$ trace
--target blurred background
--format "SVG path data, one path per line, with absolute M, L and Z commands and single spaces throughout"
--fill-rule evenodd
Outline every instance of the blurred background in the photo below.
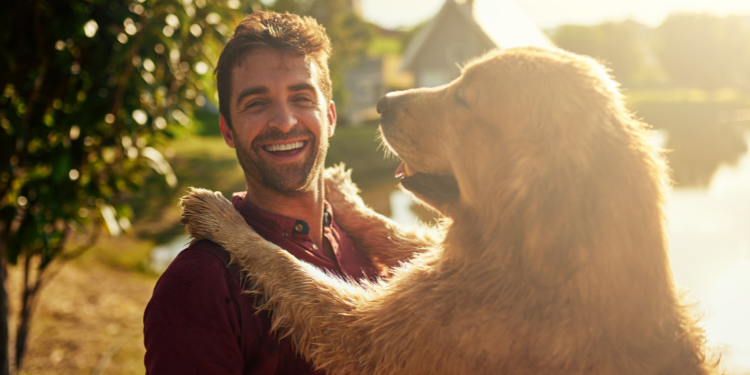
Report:
M 216 91 L 212 71 L 223 44 L 244 14 L 267 8 L 314 16 L 326 27 L 334 46 L 331 68 L 340 120 L 326 163 L 346 162 L 372 208 L 408 226 L 436 219 L 398 190 L 392 176 L 399 161 L 384 158 L 377 139 L 376 100 L 389 91 L 444 84 L 459 75 L 457 65 L 488 50 L 523 45 L 555 46 L 600 59 L 622 85 L 630 109 L 653 127 L 653 143 L 666 149 L 673 180 L 667 208 L 674 278 L 705 322 L 710 344 L 720 351 L 728 374 L 750 374 L 750 115 L 750 2 L 743 0 L 515 0 L 268 0 L 120 0 L 11 0 L 0 16 L 0 246 L 4 287 L 0 290 L 0 329 L 0 353 L 9 352 L 9 365 L 0 372 L 16 374 L 143 374 L 142 314 L 157 278 L 188 241 L 179 222 L 178 199 L 191 185 L 221 191 L 226 195 L 245 189 L 244 178 L 233 151 L 224 145 L 219 133 Z

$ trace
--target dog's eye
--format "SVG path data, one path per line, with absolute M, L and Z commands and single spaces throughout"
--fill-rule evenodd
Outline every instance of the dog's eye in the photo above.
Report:
M 455 93 L 454 97 L 456 102 L 460 105 L 465 107 L 470 108 L 469 104 L 467 102 L 464 97 L 464 91 L 463 87 L 459 87 L 455 92 Z

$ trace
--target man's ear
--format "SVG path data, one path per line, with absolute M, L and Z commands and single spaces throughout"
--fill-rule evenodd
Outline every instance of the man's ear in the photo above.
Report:
M 233 134 L 232 130 L 227 123 L 223 115 L 220 115 L 220 131 L 225 142 L 230 148 L 235 148 L 235 143 L 233 138 L 234 134 Z
M 329 137 L 333 135 L 335 130 L 336 124 L 337 115 L 336 112 L 335 103 L 332 101 L 330 101 L 328 107 L 327 116 L 329 128 Z

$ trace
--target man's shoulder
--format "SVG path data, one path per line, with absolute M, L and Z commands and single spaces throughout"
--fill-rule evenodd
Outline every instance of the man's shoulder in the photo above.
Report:
M 260 330 L 252 330 L 260 325 L 254 320 L 255 312 L 251 299 L 244 297 L 239 286 L 232 276 L 222 252 L 226 253 L 221 247 L 208 241 L 199 241 L 190 245 L 175 258 L 156 284 L 151 298 L 144 312 L 144 343 L 147 348 L 145 362 L 149 373 L 227 373 L 226 366 L 235 366 L 234 374 L 240 374 L 247 355 L 238 344 L 238 338 L 252 343 L 260 341 Z
M 159 283 L 182 283 L 188 280 L 195 280 L 199 278 L 224 279 L 228 277 L 239 280 L 237 270 L 230 266 L 230 254 L 220 246 L 210 241 L 203 240 L 192 243 L 185 249 L 179 253 L 164 272 L 160 278 Z
M 183 262 L 210 261 L 213 263 L 217 261 L 226 266 L 230 260 L 230 256 L 228 252 L 219 245 L 213 242 L 206 240 L 198 240 L 200 241 L 191 242 L 175 259 L 175 261 Z

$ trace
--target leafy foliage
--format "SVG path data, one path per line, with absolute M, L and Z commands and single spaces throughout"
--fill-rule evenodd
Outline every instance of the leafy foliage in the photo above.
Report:
M 205 103 L 206 98 L 199 92 L 212 93 L 210 67 L 229 29 L 220 20 L 237 18 L 224 7 L 209 6 L 205 2 L 185 5 L 177 2 L 159 2 L 158 6 L 135 2 L 128 7 L 122 3 L 101 1 L 89 3 L 71 2 L 13 2 L 16 8 L 6 12 L 4 43 L 14 53 L 4 58 L 2 110 L 3 135 L 0 156 L 2 169 L 3 225 L 7 228 L 17 216 L 23 216 L 19 228 L 9 232 L 13 246 L 8 246 L 8 260 L 14 264 L 21 250 L 39 249 L 47 262 L 55 256 L 51 252 L 70 223 L 85 225 L 95 220 L 108 221 L 113 216 L 127 220 L 130 211 L 118 202 L 118 194 L 138 188 L 150 166 L 166 176 L 169 183 L 174 184 L 170 169 L 157 149 L 189 124 L 193 106 Z M 117 226 L 107 222 L 110 232 L 119 232 Z
M 591 56 L 603 61 L 612 69 L 613 73 L 618 80 L 625 84 L 634 82 L 643 67 L 644 51 L 642 47 L 645 43 L 642 40 L 647 27 L 634 21 L 615 22 L 607 22 L 593 26 L 571 25 L 564 25 L 556 29 L 552 36 L 556 44 L 562 48 L 570 51 Z
M 63 254 L 65 242 L 76 229 L 104 227 L 113 235 L 130 228 L 131 209 L 122 200 L 128 192 L 138 189 L 152 169 L 163 175 L 170 186 L 176 185 L 175 176 L 159 149 L 190 125 L 193 108 L 204 104 L 214 93 L 212 66 L 233 26 L 239 21 L 239 0 L 209 3 L 205 0 L 161 1 L 58 1 L 11 1 L 0 16 L 0 39 L 5 47 L 0 58 L 0 135 L 0 250 L 12 265 L 23 256 L 28 276 L 31 258 L 37 258 L 37 279 L 27 282 L 22 314 L 30 313 L 35 292 L 41 284 L 43 272 L 50 262 Z M 17 362 L 22 357 L 26 326 L 18 331 Z
M 669 16 L 655 31 L 655 50 L 664 69 L 675 84 L 686 87 L 698 87 L 706 89 L 712 89 L 729 86 L 750 89 L 750 28 L 739 16 L 721 18 L 706 14 L 684 13 Z

